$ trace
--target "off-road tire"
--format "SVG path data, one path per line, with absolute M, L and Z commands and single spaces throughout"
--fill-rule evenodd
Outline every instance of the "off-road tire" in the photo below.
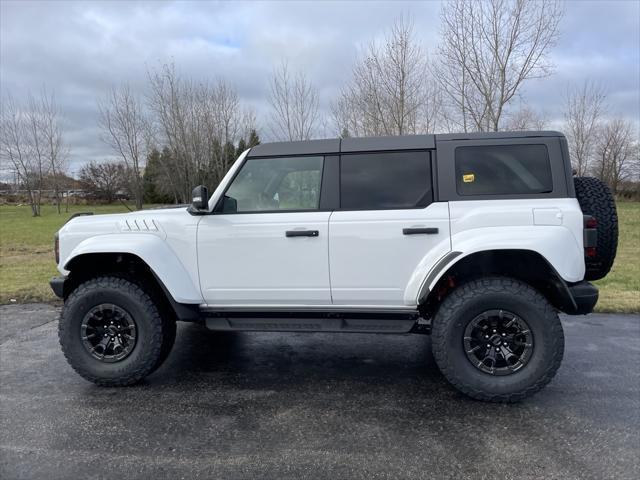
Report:
M 614 197 L 606 184 L 597 178 L 589 177 L 574 177 L 574 182 L 577 198 L 583 213 L 594 217 L 597 221 L 597 237 L 596 256 L 592 258 L 586 258 L 586 280 L 597 280 L 605 277 L 611 269 L 616 256 L 618 240 L 618 219 Z
M 169 355 L 175 342 L 177 330 L 176 319 L 175 313 L 157 284 L 153 284 L 149 279 L 135 277 L 122 273 L 113 273 L 112 277 L 122 278 L 130 282 L 135 284 L 151 297 L 152 301 L 158 310 L 162 319 L 163 325 L 162 329 L 163 335 L 161 353 L 156 364 L 149 374 L 154 372 L 162 365 Z
M 551 381 L 560 365 L 564 350 L 564 337 L 562 327 L 556 311 L 542 295 L 526 283 L 506 277 L 488 277 L 468 282 L 456 288 L 444 299 L 433 320 L 432 327 L 432 343 L 434 358 L 442 373 L 453 386 L 464 394 L 479 400 L 504 403 L 519 401 L 535 393 Z M 480 370 L 467 358 L 463 342 L 466 327 L 475 317 L 489 309 L 503 309 L 518 315 L 527 322 L 533 335 L 533 351 L 528 361 L 519 371 L 503 376 L 495 376 Z
M 151 296 L 142 287 L 127 279 L 117 276 L 100 276 L 84 282 L 73 291 L 66 300 L 60 316 L 58 334 L 63 352 L 68 362 L 76 372 L 86 379 L 100 386 L 122 386 L 131 385 L 141 380 L 155 370 L 167 356 L 173 343 L 171 329 L 167 321 L 161 314 Z M 82 344 L 81 333 L 81 322 L 87 312 L 93 307 L 103 303 L 114 304 L 128 312 L 135 322 L 137 335 L 136 344 L 128 356 L 114 363 L 105 363 L 93 357 Z

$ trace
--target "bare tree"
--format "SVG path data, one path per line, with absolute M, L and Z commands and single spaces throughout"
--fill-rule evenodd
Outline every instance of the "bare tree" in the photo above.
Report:
M 30 153 L 32 170 L 31 174 L 38 185 L 38 200 L 37 204 L 38 216 L 40 213 L 40 207 L 41 191 L 44 187 L 44 180 L 48 173 L 48 169 L 49 165 L 46 158 L 46 147 L 41 128 L 42 122 L 39 106 L 33 95 L 28 94 L 27 107 L 23 114 L 27 136 L 26 140 L 30 143 L 28 150 Z
M 402 18 L 396 20 L 382 43 L 373 41 L 365 49 L 353 69 L 351 81 L 342 91 L 332 106 L 332 113 L 338 131 L 353 136 L 365 136 L 415 134 L 435 130 L 441 102 L 438 91 L 430 73 L 427 56 L 415 38 L 412 21 Z
M 213 84 L 199 83 L 180 77 L 172 65 L 163 65 L 159 70 L 149 71 L 150 91 L 147 99 L 149 108 L 152 113 L 156 144 L 167 146 L 168 152 L 160 157 L 160 169 L 164 178 L 163 183 L 170 188 L 172 194 L 178 201 L 185 201 L 190 198 L 191 191 L 194 186 L 200 184 L 215 186 L 222 178 L 235 158 L 235 148 L 231 148 L 255 127 L 255 116 L 252 111 L 241 106 L 237 93 L 229 84 L 221 80 Z
M 126 172 L 126 167 L 123 163 L 107 162 L 100 163 L 92 161 L 82 167 L 79 172 L 79 180 L 85 190 L 86 190 L 94 196 L 105 200 L 109 203 L 113 202 L 119 190 L 124 189 L 127 183 Z
M 160 70 L 149 72 L 151 91 L 148 101 L 155 120 L 160 139 L 158 143 L 166 144 L 171 153 L 165 157 L 162 168 L 170 182 L 175 197 L 185 200 L 189 197 L 192 187 L 198 184 L 199 172 L 204 170 L 206 162 L 205 151 L 211 151 L 213 142 L 211 132 L 204 128 L 204 123 L 201 119 L 203 112 L 208 112 L 208 108 L 202 109 L 202 99 L 208 96 L 202 92 L 197 95 L 196 86 L 179 78 L 173 65 L 163 65 Z
M 47 173 L 47 167 L 39 124 L 39 118 L 37 112 L 33 110 L 35 103 L 32 99 L 28 102 L 31 108 L 21 109 L 11 96 L 6 96 L 2 101 L 0 112 L 1 123 L 0 128 L 0 157 L 4 163 L 8 163 L 17 176 L 18 181 L 26 191 L 33 216 L 40 216 L 41 195 L 44 179 Z
M 143 202 L 143 191 L 142 176 L 145 160 L 149 146 L 149 134 L 148 123 L 141 102 L 133 93 L 127 83 L 118 88 L 114 87 L 103 101 L 99 103 L 99 124 L 103 131 L 103 141 L 109 145 L 123 161 L 129 171 L 131 186 L 135 199 L 137 209 L 141 209 Z
M 516 111 L 512 113 L 508 116 L 504 126 L 504 130 L 511 131 L 543 130 L 545 130 L 548 126 L 548 120 L 544 114 L 541 114 L 534 110 L 530 107 L 525 105 L 521 107 Z
M 605 123 L 602 128 L 595 149 L 597 155 L 594 162 L 593 174 L 608 184 L 612 191 L 616 193 L 621 182 L 632 179 L 637 172 L 640 161 L 640 147 L 636 131 L 633 124 L 629 121 L 621 118 L 616 118 Z
M 309 81 L 303 72 L 298 72 L 292 75 L 289 70 L 287 62 L 283 62 L 274 72 L 270 84 L 270 91 L 268 100 L 272 110 L 270 126 L 272 135 L 278 140 L 290 141 L 311 139 L 314 134 L 318 117 L 318 109 L 319 103 L 317 90 Z
M 57 211 L 61 214 L 61 193 L 60 184 L 64 177 L 68 152 L 63 140 L 62 120 L 60 112 L 56 104 L 54 95 L 47 92 L 44 86 L 38 99 L 29 94 L 28 99 L 28 109 L 25 114 L 25 118 L 32 146 L 32 151 L 35 163 L 38 167 L 38 173 L 42 178 L 47 177 L 47 181 L 53 189 Z
M 606 94 L 603 87 L 587 80 L 581 87 L 571 87 L 566 94 L 565 109 L 565 123 L 572 162 L 578 176 L 583 176 L 589 173 L 591 160 L 595 155 L 594 149 L 601 124 L 603 116 L 606 112 L 605 100 Z
M 441 12 L 442 26 L 442 42 L 439 47 L 440 59 L 437 76 L 446 99 L 449 118 L 465 131 L 497 131 L 502 128 L 502 121 L 507 107 L 518 94 L 523 83 L 528 79 L 547 76 L 550 72 L 551 67 L 546 58 L 549 50 L 558 38 L 558 26 L 562 16 L 562 11 L 558 0 L 452 0 L 444 3 Z

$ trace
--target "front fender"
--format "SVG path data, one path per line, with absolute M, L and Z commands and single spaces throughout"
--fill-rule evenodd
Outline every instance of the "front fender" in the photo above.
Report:
M 153 272 L 163 283 L 176 302 L 181 303 L 204 303 L 200 291 L 170 246 L 159 236 L 147 234 L 125 233 L 94 236 L 80 242 L 61 263 L 66 270 L 72 260 L 82 255 L 97 253 L 123 253 L 135 255 L 144 261 Z

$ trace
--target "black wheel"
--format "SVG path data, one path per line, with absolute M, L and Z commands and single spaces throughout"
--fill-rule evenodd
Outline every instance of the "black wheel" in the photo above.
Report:
M 583 214 L 593 216 L 597 222 L 597 234 L 596 257 L 586 257 L 586 280 L 597 280 L 605 277 L 611 269 L 616 256 L 618 240 L 618 220 L 615 201 L 607 185 L 599 179 L 591 177 L 574 177 L 574 182 L 577 198 Z
M 512 402 L 520 400 L 538 391 L 553 378 L 562 360 L 564 348 L 564 337 L 561 324 L 556 312 L 543 296 L 527 284 L 514 279 L 502 277 L 491 277 L 472 281 L 458 287 L 444 300 L 433 319 L 432 332 L 433 353 L 440 370 L 453 386 L 468 396 L 481 400 L 500 402 Z
M 113 276 L 104 276 L 89 280 L 77 287 L 66 299 L 59 322 L 59 340 L 68 363 L 85 379 L 104 386 L 122 386 L 134 384 L 158 368 L 169 352 L 175 337 L 175 323 L 173 332 L 168 321 L 164 320 L 151 296 L 138 285 L 124 278 Z

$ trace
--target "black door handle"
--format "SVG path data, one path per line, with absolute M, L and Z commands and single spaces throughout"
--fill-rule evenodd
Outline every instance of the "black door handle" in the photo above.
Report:
M 319 231 L 317 230 L 290 230 L 285 232 L 286 237 L 315 237 L 319 236 Z
M 438 228 L 428 227 L 414 227 L 410 228 L 403 228 L 403 235 L 425 234 L 436 234 L 440 231 L 439 230 Z

